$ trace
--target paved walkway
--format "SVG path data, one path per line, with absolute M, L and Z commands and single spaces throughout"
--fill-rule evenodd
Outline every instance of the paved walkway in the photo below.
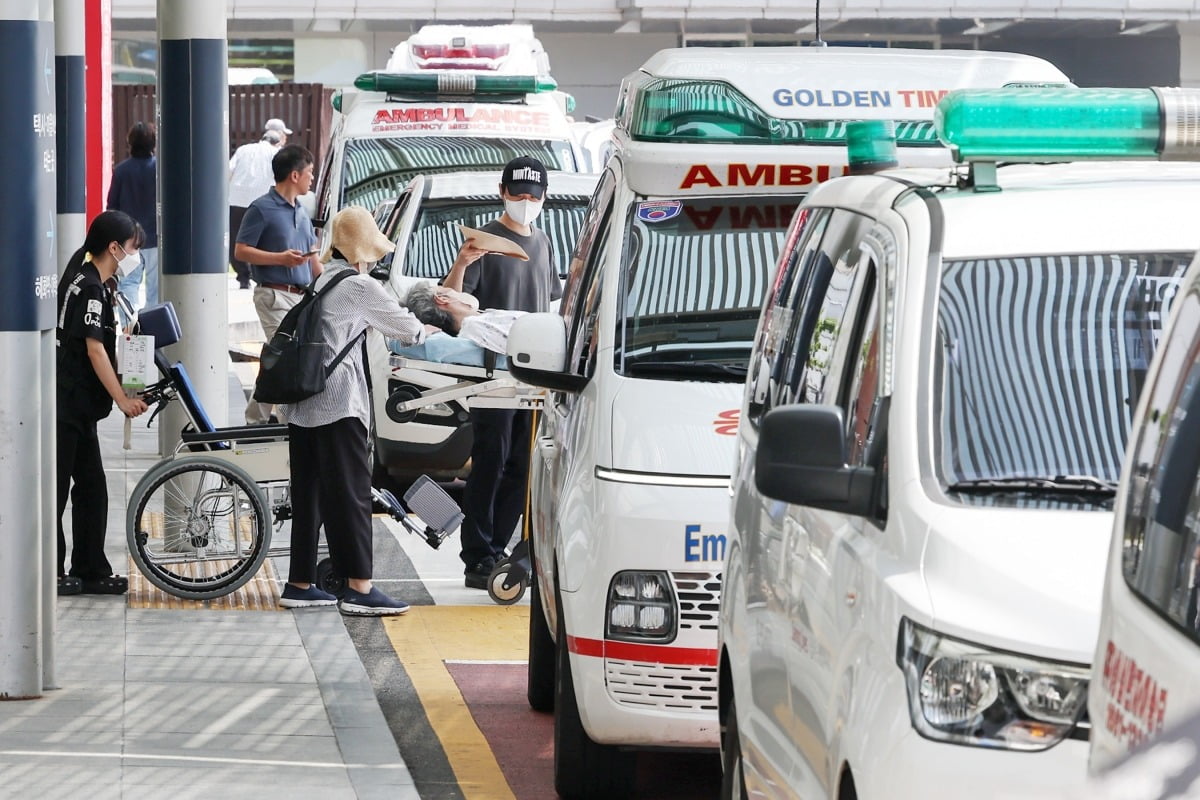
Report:
M 418 796 L 341 616 L 332 608 L 286 611 L 163 610 L 129 608 L 125 597 L 77 596 L 59 599 L 56 643 L 57 687 L 36 700 L 0 703 L 0 797 L 118 799 L 294 799 L 301 793 L 327 800 L 381 798 L 415 800 Z M 157 432 L 135 419 L 131 451 L 122 450 L 123 422 L 116 412 L 101 424 L 102 446 L 111 494 L 106 552 L 119 573 L 126 573 L 125 501 L 145 469 L 157 461 Z M 245 404 L 231 369 L 230 419 L 239 419 Z M 231 289 L 231 321 L 243 312 L 251 293 Z

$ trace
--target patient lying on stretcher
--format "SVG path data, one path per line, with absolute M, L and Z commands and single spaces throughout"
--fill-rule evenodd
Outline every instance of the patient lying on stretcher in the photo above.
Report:
M 496 367 L 506 369 L 505 348 L 509 331 L 514 321 L 527 312 L 501 309 L 479 311 L 477 300 L 469 294 L 444 286 L 429 284 L 418 284 L 410 289 L 405 304 L 422 323 L 442 329 L 445 333 L 428 336 L 424 344 L 410 347 L 402 347 L 397 343 L 389 341 L 391 351 L 411 358 L 479 366 L 484 364 L 484 349 L 500 354 Z

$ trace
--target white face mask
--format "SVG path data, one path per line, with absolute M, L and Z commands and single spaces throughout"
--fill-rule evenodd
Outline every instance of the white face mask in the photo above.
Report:
M 537 219 L 543 210 L 543 202 L 539 200 L 514 200 L 504 199 L 505 210 L 509 217 L 519 224 L 528 225 Z
M 124 278 L 134 270 L 141 265 L 141 257 L 139 253 L 129 253 L 120 245 L 117 246 L 125 253 L 124 257 L 118 260 L 117 265 L 117 274 L 119 278 Z

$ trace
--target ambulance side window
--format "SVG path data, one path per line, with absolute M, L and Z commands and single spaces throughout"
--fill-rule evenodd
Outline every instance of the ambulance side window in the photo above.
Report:
M 1146 414 L 1140 418 L 1133 445 L 1129 450 L 1128 474 L 1123 482 L 1124 512 L 1121 568 L 1129 587 L 1156 611 L 1200 643 L 1200 449 L 1194 444 L 1200 440 L 1200 297 L 1193 289 L 1180 301 L 1172 337 L 1160 347 L 1158 373 L 1148 391 Z
M 815 207 L 799 209 L 779 258 L 773 287 L 764 305 L 764 313 L 754 357 L 751 361 L 748 382 L 751 392 L 748 405 L 748 420 L 755 425 L 779 397 L 778 387 L 783 383 L 784 349 L 794 325 L 793 309 L 797 292 L 801 292 L 811 278 L 810 267 L 832 213 L 830 209 Z
M 569 364 L 575 374 L 590 375 L 593 369 L 598 333 L 598 322 L 604 255 L 609 238 L 608 231 L 613 207 L 616 178 L 614 170 L 607 170 L 600 181 L 589 205 L 571 261 L 562 301 L 562 310 L 568 334 Z
M 319 230 L 328 222 L 333 180 L 333 165 L 335 153 L 339 148 L 335 146 L 327 147 L 327 152 L 318 173 L 318 181 L 319 185 L 317 189 L 318 196 L 317 200 L 316 211 L 318 218 L 313 220 L 313 224 Z
M 1122 564 L 1124 576 L 1131 589 L 1159 613 L 1200 643 L 1200 448 L 1195 447 L 1200 438 L 1200 303 L 1192 292 L 1182 302 L 1172 340 L 1161 355 L 1161 365 L 1137 441 L 1130 452 L 1132 473 L 1126 485 L 1127 492 Z
M 848 463 L 855 465 L 866 465 L 869 459 L 866 449 L 877 408 L 879 377 L 878 294 L 874 290 L 873 281 L 864 314 L 860 315 L 859 329 L 852 343 L 847 366 L 850 379 L 845 402 L 846 417 L 848 428 Z M 874 274 L 874 262 L 869 262 L 866 268 Z
M 782 402 L 834 403 L 845 404 L 840 392 L 844 369 L 836 359 L 843 356 L 847 341 L 855 335 L 857 320 L 862 309 L 857 307 L 865 294 L 869 301 L 872 278 L 869 268 L 860 268 L 861 252 L 857 246 L 872 223 L 869 219 L 847 211 L 839 210 L 834 213 L 810 268 L 804 291 L 795 295 L 793 332 L 782 351 L 787 360 L 782 389 Z

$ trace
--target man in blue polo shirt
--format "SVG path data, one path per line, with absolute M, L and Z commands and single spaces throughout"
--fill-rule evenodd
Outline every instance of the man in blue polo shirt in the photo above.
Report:
M 256 283 L 252 298 L 267 340 L 272 338 L 284 316 L 303 296 L 304 288 L 322 271 L 317 255 L 317 239 L 311 220 L 296 199 L 310 190 L 313 179 L 314 159 L 309 150 L 297 145 L 288 145 L 280 149 L 271 161 L 275 186 L 248 206 L 238 232 L 234 258 L 251 264 L 251 275 Z M 251 398 L 247 406 L 246 420 L 249 425 L 270 420 L 270 406 L 258 403 Z

